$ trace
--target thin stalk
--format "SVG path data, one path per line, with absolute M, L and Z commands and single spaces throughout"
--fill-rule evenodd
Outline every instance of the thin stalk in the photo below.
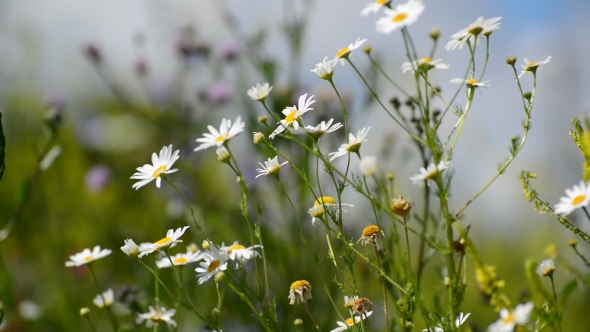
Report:
M 166 175 L 162 175 L 162 178 L 176 190 L 180 195 L 183 199 L 189 209 L 191 213 L 192 218 L 196 228 L 200 231 L 202 230 L 197 221 L 192 207 L 185 195 L 180 191 L 178 187 L 177 187 L 168 179 Z
M 390 331 L 389 327 L 389 323 L 387 305 L 387 296 L 384 277 L 385 276 L 381 275 L 382 290 L 383 294 L 384 306 L 384 314 L 386 325 L 386 331 Z M 382 269 L 382 268 L 379 255 L 376 244 L 372 247 L 374 247 L 375 254 L 378 264 L 379 268 Z
M 308 307 L 307 302 L 308 301 L 304 301 L 304 305 L 309 316 L 318 332 L 322 332 L 321 331 L 319 327 L 319 326 L 311 313 L 311 312 Z
M 407 255 L 408 265 L 408 271 L 411 271 L 411 262 L 410 245 L 408 233 L 408 229 L 406 228 L 404 228 L 405 232 L 406 242 Z M 404 223 L 408 224 L 407 223 L 407 216 L 408 215 L 404 216 Z
M 346 108 L 340 95 L 338 90 L 333 82 L 332 78 L 328 80 L 331 85 L 336 93 L 341 105 L 343 113 L 343 119 L 345 130 L 346 143 L 348 143 L 349 132 L 348 123 L 348 114 Z
M 96 332 L 97 331 L 90 319 L 89 315 L 87 313 L 85 316 L 88 322 L 92 329 L 92 331 Z
M 399 85 L 392 80 L 391 78 L 383 69 L 372 57 L 369 52 L 367 55 L 372 64 L 386 79 L 388 81 L 404 95 L 405 97 L 413 99 L 413 97 L 408 93 Z
M 107 312 L 107 316 L 108 316 L 114 331 L 116 332 L 118 329 L 118 325 L 114 316 L 111 310 L 110 311 L 110 306 L 108 306 L 100 286 L 93 270 L 91 262 L 90 264 L 89 262 L 88 266 L 94 281 L 97 289 L 103 301 L 104 307 Z

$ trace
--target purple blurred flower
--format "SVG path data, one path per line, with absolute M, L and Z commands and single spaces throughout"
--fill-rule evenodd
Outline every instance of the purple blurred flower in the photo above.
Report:
M 103 165 L 98 165 L 93 167 L 86 173 L 85 180 L 85 184 L 88 189 L 93 192 L 98 192 L 102 190 L 110 181 L 111 177 L 111 172 L 109 168 Z
M 207 101 L 213 104 L 221 105 L 231 100 L 232 95 L 230 87 L 224 83 L 216 83 L 207 90 L 206 95 Z
M 235 60 L 237 57 L 239 53 L 239 49 L 237 44 L 233 41 L 226 41 L 221 47 L 221 53 L 224 59 L 229 62 Z

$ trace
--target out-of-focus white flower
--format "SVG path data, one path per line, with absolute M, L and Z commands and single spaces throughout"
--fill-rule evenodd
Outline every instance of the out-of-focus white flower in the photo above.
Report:
M 377 169 L 377 160 L 376 156 L 366 156 L 361 159 L 361 160 L 359 164 L 359 168 L 361 173 L 365 176 L 369 176 L 369 177 L 374 175 Z
M 386 16 L 379 19 L 376 23 L 376 28 L 377 32 L 389 34 L 393 31 L 412 24 L 417 21 L 419 17 L 425 8 L 424 4 L 419 0 L 411 0 L 403 4 L 398 4 L 395 9 L 383 8 Z
M 315 127 L 310 125 L 303 127 L 299 127 L 298 129 L 291 131 L 295 134 L 308 134 L 314 138 L 318 139 L 324 135 L 324 134 L 333 132 L 344 126 L 340 123 L 332 124 L 335 119 L 331 119 L 327 122 L 323 121 Z
M 409 71 L 415 72 L 416 70 L 420 72 L 425 72 L 431 69 L 448 69 L 450 65 L 441 63 L 442 59 L 433 60 L 428 57 L 424 57 L 416 61 L 410 62 L 404 62 L 401 67 L 402 73 L 405 73 Z
M 248 247 L 241 245 L 236 241 L 230 246 L 226 246 L 222 243 L 220 250 L 225 252 L 229 259 L 236 261 L 236 268 L 238 267 L 238 263 L 243 264 L 249 260 L 255 257 L 261 257 L 260 253 L 259 253 L 253 249 L 258 248 L 262 248 L 262 245 L 255 245 Z
M 207 251 L 203 251 L 202 256 L 203 262 L 199 263 L 200 267 L 198 267 L 194 270 L 197 272 L 198 284 L 203 284 L 216 274 L 227 269 L 227 257 L 225 253 L 220 251 L 215 245 L 210 245 Z
M 139 314 L 136 320 L 136 324 L 141 324 L 146 320 L 146 327 L 151 328 L 163 322 L 167 324 L 169 328 L 176 327 L 177 323 L 171 318 L 175 315 L 176 311 L 175 309 L 166 310 L 166 307 L 159 307 L 155 308 L 150 305 L 148 313 Z
M 377 1 L 367 4 L 365 7 L 361 12 L 361 15 L 365 17 L 367 16 L 371 13 L 375 13 L 379 11 L 385 5 L 391 1 L 389 0 L 375 0 Z
M 345 64 L 345 59 L 349 56 L 352 51 L 360 47 L 363 43 L 367 41 L 367 39 L 363 39 L 361 40 L 359 36 L 355 42 L 348 45 L 348 47 L 341 48 L 336 54 L 334 59 L 330 60 L 335 63 L 339 61 L 340 61 L 341 66 Z
M 519 75 L 518 78 L 520 78 L 525 74 L 528 72 L 536 72 L 537 69 L 541 69 L 540 65 L 544 65 L 550 62 L 552 57 L 550 55 L 546 60 L 542 61 L 529 61 L 528 59 L 524 59 L 525 64 L 520 66 L 523 68 L 523 69 Z
M 414 175 L 409 179 L 415 184 L 419 184 L 426 180 L 432 179 L 435 175 L 442 171 L 446 169 L 450 166 L 450 162 L 446 161 L 442 161 L 437 165 L 433 163 L 426 168 L 422 167 L 420 170 L 420 174 Z
M 269 93 L 272 89 L 273 87 L 268 84 L 267 82 L 262 84 L 258 83 L 254 86 L 250 88 L 247 92 L 251 99 L 255 101 L 262 101 L 267 98 L 267 97 Z
M 170 259 L 168 257 L 164 257 L 156 262 L 157 267 L 161 269 L 163 268 L 167 268 L 171 266 L 170 260 L 171 259 L 175 266 L 184 265 L 191 263 L 196 262 L 201 259 L 201 252 L 197 250 L 196 252 L 179 253 L 170 257 Z
M 114 301 L 114 292 L 112 289 L 108 289 L 108 290 L 102 293 L 103 294 L 99 294 L 93 299 L 93 303 L 98 307 L 102 309 L 103 307 L 107 306 L 107 307 L 112 305 Z
M 43 311 L 41 307 L 35 302 L 31 300 L 23 300 L 18 305 L 18 311 L 20 315 L 24 320 L 35 321 L 40 319 L 43 315 Z
M 513 331 L 516 325 L 523 325 L 527 323 L 530 316 L 535 305 L 531 302 L 526 303 L 517 305 L 513 312 L 508 310 L 509 309 L 504 308 L 500 310 L 500 319 L 495 322 L 488 327 L 488 331 L 493 332 L 509 332 Z
M 451 83 L 458 84 L 462 84 L 464 83 L 468 88 L 475 87 L 473 88 L 480 87 L 489 87 L 491 86 L 486 83 L 490 81 L 489 80 L 481 82 L 480 82 L 473 78 L 469 79 L 456 78 L 449 81 Z
M 546 259 L 541 262 L 538 266 L 535 271 L 538 275 L 543 276 L 552 276 L 553 273 L 555 269 L 555 265 L 553 260 L 551 259 Z
M 331 332 L 340 332 L 345 331 L 352 330 L 352 326 L 359 323 L 363 320 L 372 315 L 372 310 L 361 316 L 354 316 L 354 320 L 353 318 L 348 318 L 345 322 L 337 321 L 337 323 L 338 327 L 330 331 Z
M 177 150 L 172 153 L 172 145 L 162 147 L 159 156 L 155 153 L 152 154 L 152 165 L 148 164 L 137 168 L 137 172 L 129 178 L 141 180 L 133 184 L 132 188 L 136 189 L 136 190 L 156 179 L 156 186 L 160 189 L 161 181 L 161 174 L 169 174 L 178 171 L 178 169 L 171 169 L 172 165 L 179 159 L 179 150 Z
M 245 127 L 245 123 L 241 121 L 241 117 L 239 115 L 235 121 L 233 125 L 231 119 L 222 119 L 219 131 L 214 127 L 209 124 L 207 127 L 210 133 L 204 133 L 203 137 L 195 139 L 197 140 L 195 141 L 201 143 L 194 151 L 202 150 L 214 146 L 220 147 L 232 138 L 236 136 L 242 132 Z
M 105 257 L 113 252 L 109 249 L 105 249 L 101 250 L 100 246 L 95 246 L 92 251 L 89 248 L 85 249 L 81 252 L 74 255 L 70 256 L 70 261 L 67 261 L 65 264 L 66 267 L 77 267 Z
M 459 31 L 451 36 L 452 40 L 448 42 L 445 46 L 445 50 L 454 50 L 458 47 L 460 49 L 469 41 L 472 46 L 479 40 L 478 36 L 479 37 L 483 38 L 494 30 L 499 29 L 501 17 L 496 17 L 484 20 L 484 17 L 479 17 L 475 22 L 471 24 L 467 27 Z

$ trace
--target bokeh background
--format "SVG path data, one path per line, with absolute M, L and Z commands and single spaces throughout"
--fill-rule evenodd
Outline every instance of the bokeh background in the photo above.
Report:
M 90 304 L 96 293 L 87 270 L 64 268 L 67 256 L 97 244 L 114 250 L 112 255 L 96 264 L 104 288 L 133 289 L 141 306 L 151 302 L 153 284 L 150 276 L 118 250 L 128 236 L 141 242 L 160 239 L 166 230 L 190 223 L 182 199 L 166 185 L 157 190 L 152 184 L 136 192 L 129 177 L 137 167 L 148 162 L 151 153 L 170 143 L 181 150 L 180 171 L 173 179 L 192 201 L 214 242 L 248 241 L 238 206 L 237 184 L 230 170 L 219 166 L 213 151 L 192 152 L 207 124 L 218 126 L 222 117 L 245 117 L 248 130 L 231 143 L 248 181 L 265 208 L 264 221 L 267 244 L 273 251 L 272 293 L 280 299 L 279 311 L 286 330 L 293 330 L 292 320 L 305 314 L 303 308 L 284 305 L 292 278 L 314 281 L 316 270 L 298 239 L 289 207 L 284 200 L 272 198 L 279 188 L 269 179 L 254 180 L 256 164 L 272 155 L 251 145 L 250 132 L 260 129 L 255 119 L 265 111 L 246 96 L 246 89 L 258 82 L 271 81 L 275 111 L 292 104 L 302 92 L 316 95 L 315 113 L 318 118 L 337 117 L 339 109 L 330 86 L 308 70 L 358 37 L 366 38 L 384 67 L 400 84 L 411 84 L 411 77 L 398 71 L 405 54 L 400 34 L 380 35 L 374 31 L 374 21 L 382 15 L 359 16 L 366 1 L 309 0 L 141 1 L 0 0 L 0 106 L 7 143 L 6 171 L 0 185 L 0 226 L 17 218 L 12 233 L 0 243 L 1 270 L 0 298 L 6 311 L 4 331 L 89 331 L 77 310 Z M 462 75 L 469 56 L 467 50 L 447 52 L 442 47 L 450 35 L 482 16 L 502 16 L 502 27 L 492 35 L 490 62 L 486 76 L 492 87 L 479 91 L 453 158 L 454 179 L 451 206 L 460 207 L 495 173 L 497 163 L 507 156 L 510 137 L 520 134 L 523 114 L 511 70 L 504 62 L 508 55 L 540 61 L 552 54 L 552 61 L 539 71 L 538 91 L 528 141 L 518 159 L 467 211 L 464 222 L 471 225 L 471 234 L 486 259 L 507 282 L 506 292 L 515 303 L 528 286 L 524 277 L 524 260 L 529 257 L 544 259 L 546 246 L 553 242 L 559 253 L 581 267 L 566 244 L 574 235 L 559 226 L 555 218 L 537 214 L 523 198 L 518 175 L 523 168 L 538 174 L 537 189 L 548 202 L 557 202 L 565 189 L 580 181 L 582 156 L 568 134 L 572 118 L 588 116 L 590 78 L 586 64 L 589 3 L 581 1 L 510 1 L 426 0 L 426 11 L 410 29 L 418 50 L 430 51 L 429 29 L 437 26 L 442 32 L 437 56 L 452 67 L 432 77 L 448 97 L 454 91 L 448 80 Z M 419 168 L 418 156 L 410 141 L 368 97 L 364 86 L 349 66 L 337 67 L 334 79 L 351 110 L 351 130 L 372 126 L 363 154 L 378 155 L 381 175 L 390 171 L 396 175 L 396 190 L 408 197 L 419 197 L 419 189 L 408 180 Z M 245 305 L 228 293 L 223 319 L 229 331 L 252 331 L 260 329 Z M 463 311 L 474 312 L 469 321 L 483 329 L 498 316 L 482 302 L 471 276 Z M 344 198 L 357 206 L 347 215 L 347 227 L 353 233 L 363 228 L 372 211 L 352 190 Z M 590 323 L 583 311 L 590 299 L 582 285 L 572 298 L 566 318 L 569 327 Z M 322 310 L 327 302 L 318 285 L 311 305 L 325 330 L 334 326 L 336 314 Z M 189 287 L 203 311 L 211 310 L 216 300 L 213 284 L 195 285 Z M 47 171 L 35 171 L 40 153 L 57 143 L 63 151 Z M 284 170 L 302 216 L 313 199 L 300 191 L 293 171 Z M 397 96 L 394 90 L 378 76 L 371 82 L 384 101 Z M 305 226 L 321 256 L 325 256 L 324 231 Z M 194 320 L 179 309 L 180 331 L 203 331 Z M 56 110 L 63 120 L 54 139 L 47 130 L 46 120 Z M 379 298 L 377 279 L 362 266 L 368 294 Z M 366 72 L 370 65 L 362 52 L 356 52 L 351 59 Z M 323 141 L 325 150 L 334 151 L 343 138 L 337 136 Z M 440 289 L 440 272 L 431 266 L 431 290 Z M 93 316 L 100 328 L 108 328 L 105 313 L 94 309 Z M 204 237 L 192 228 L 184 241 L 200 244 Z M 590 229 L 580 210 L 571 217 L 584 230 Z M 560 270 L 555 276 L 558 287 L 573 278 Z M 531 90 L 531 76 L 523 77 L 524 90 Z M 299 31 L 300 43 L 291 43 L 293 31 Z M 131 321 L 121 307 L 121 319 Z M 581 252 L 588 252 L 588 245 L 579 245 Z M 295 154 L 293 147 L 278 145 Z M 190 267 L 184 277 L 193 278 Z M 342 296 L 334 285 L 334 296 Z

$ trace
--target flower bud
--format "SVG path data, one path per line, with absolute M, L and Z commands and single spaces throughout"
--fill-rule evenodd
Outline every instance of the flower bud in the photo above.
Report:
M 412 203 L 408 200 L 405 200 L 401 194 L 398 198 L 393 198 L 390 204 L 390 209 L 391 207 L 392 212 L 400 216 L 404 217 L 410 213 L 412 207 Z
M 268 116 L 264 115 L 259 117 L 258 116 L 258 121 L 263 124 L 267 124 L 266 123 L 268 119 Z
M 514 65 L 516 63 L 517 59 L 515 56 L 511 56 L 513 57 L 509 57 L 506 59 L 506 63 L 509 65 Z
M 430 38 L 431 38 L 436 41 L 440 36 L 440 29 L 437 27 L 435 27 L 431 29 L 429 33 Z
M 255 132 L 253 135 L 253 140 L 254 144 L 260 144 L 264 139 L 264 134 L 260 132 Z

